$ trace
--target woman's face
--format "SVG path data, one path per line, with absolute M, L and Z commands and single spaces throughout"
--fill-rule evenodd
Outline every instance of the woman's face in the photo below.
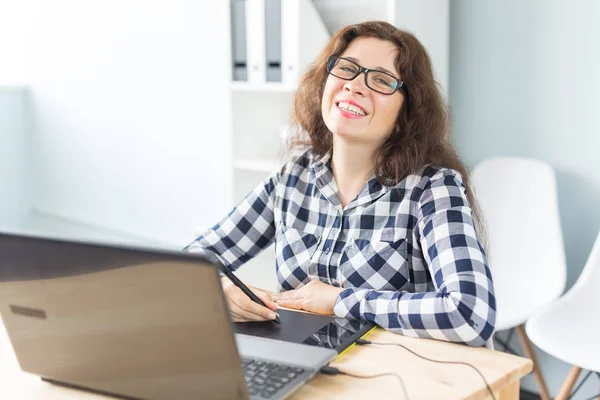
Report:
M 392 132 L 400 110 L 405 98 L 400 90 L 391 95 L 382 94 L 368 88 L 365 83 L 365 74 L 361 73 L 352 81 L 344 80 L 329 74 L 326 82 L 321 104 L 321 109 L 325 124 L 332 133 L 340 139 L 363 144 L 371 144 L 377 147 L 385 141 Z M 396 77 L 402 79 L 395 67 L 395 60 L 397 53 L 397 48 L 393 43 L 375 38 L 357 38 L 351 42 L 348 48 L 339 56 L 350 59 L 360 66 L 370 69 L 386 70 Z

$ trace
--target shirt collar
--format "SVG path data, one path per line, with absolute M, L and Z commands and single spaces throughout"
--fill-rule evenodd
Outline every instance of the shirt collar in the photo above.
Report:
M 317 187 L 320 191 L 333 205 L 341 210 L 341 202 L 339 196 L 339 191 L 336 184 L 331 166 L 331 152 L 328 153 L 316 159 L 311 166 L 311 170 L 313 171 Z M 383 185 L 377 181 L 375 173 L 374 172 L 356 197 L 350 202 L 346 206 L 345 210 L 367 205 L 373 202 L 388 192 L 394 186 L 389 186 Z

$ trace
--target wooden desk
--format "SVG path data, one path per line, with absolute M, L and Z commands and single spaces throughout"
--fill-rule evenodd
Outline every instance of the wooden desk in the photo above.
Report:
M 367 375 L 392 371 L 398 373 L 403 379 L 410 399 L 484 399 L 491 398 L 482 379 L 476 371 L 467 366 L 438 364 L 420 359 L 399 346 L 385 346 L 370 345 L 352 347 L 332 364 L 342 370 L 359 375 Z M 474 348 L 438 341 L 410 338 L 377 329 L 366 338 L 372 341 L 401 343 L 421 355 L 438 360 L 464 361 L 476 366 L 486 378 L 497 399 L 518 399 L 520 378 L 532 370 L 532 361 L 523 358 L 482 348 Z M 99 400 L 112 398 L 77 390 L 61 387 L 41 381 L 39 377 L 21 371 L 0 319 L 0 400 Z M 369 379 L 361 379 L 340 375 L 334 376 L 318 375 L 293 396 L 292 400 L 313 399 L 392 398 L 401 399 L 403 395 L 398 378 L 391 376 Z

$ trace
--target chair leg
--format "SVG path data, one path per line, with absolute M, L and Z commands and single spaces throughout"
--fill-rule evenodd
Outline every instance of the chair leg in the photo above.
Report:
M 563 383 L 555 400 L 564 400 L 568 399 L 571 392 L 582 370 L 581 367 L 573 366 L 570 371 L 567 377 Z
M 542 400 L 551 400 L 551 398 L 541 371 L 538 364 L 537 359 L 530 342 L 526 334 L 524 325 L 520 325 L 515 328 L 517 332 L 519 339 L 521 345 L 525 353 L 526 357 L 532 360 L 533 364 L 533 370 L 536 383 L 540 392 L 540 396 Z

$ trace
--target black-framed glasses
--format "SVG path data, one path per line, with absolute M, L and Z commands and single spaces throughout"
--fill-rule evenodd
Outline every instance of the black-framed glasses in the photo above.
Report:
M 332 75 L 341 79 L 350 81 L 355 79 L 361 73 L 365 72 L 365 83 L 368 88 L 382 94 L 389 95 L 394 94 L 397 90 L 401 90 L 405 96 L 408 96 L 406 85 L 403 81 L 388 73 L 383 71 L 365 68 L 346 58 L 335 56 L 329 56 L 327 63 L 327 71 Z

